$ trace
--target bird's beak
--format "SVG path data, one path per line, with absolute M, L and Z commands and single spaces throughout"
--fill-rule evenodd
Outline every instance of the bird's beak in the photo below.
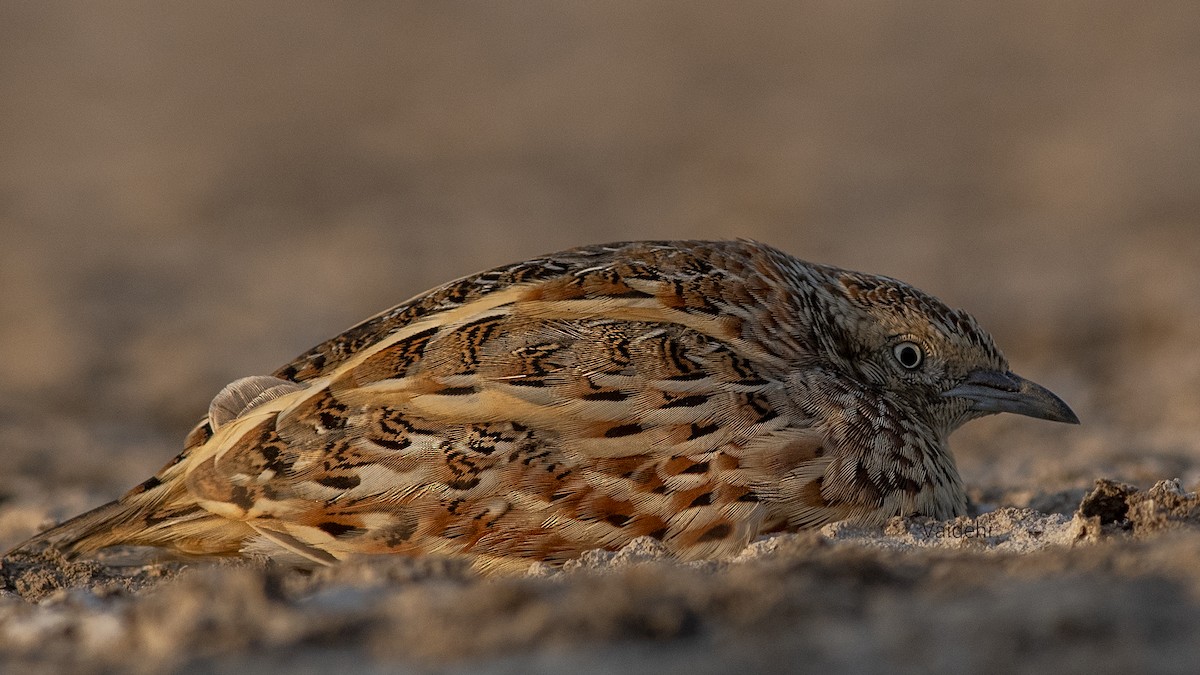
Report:
M 1014 373 L 985 370 L 978 370 L 973 372 L 959 385 L 943 393 L 942 396 L 965 398 L 972 402 L 971 410 L 989 413 L 1008 412 L 1053 421 L 1078 424 L 1079 419 L 1066 403 L 1047 389 Z

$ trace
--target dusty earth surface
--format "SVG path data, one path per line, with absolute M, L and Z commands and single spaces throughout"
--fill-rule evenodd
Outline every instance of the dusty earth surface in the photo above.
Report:
M 957 672 L 1190 670 L 1200 656 L 1200 258 L 1200 12 L 1192 2 L 840 3 L 551 3 L 290 3 L 8 2 L 0 7 L 0 550 L 131 487 L 171 457 L 214 393 L 236 377 L 269 372 L 323 338 L 434 284 L 493 265 L 583 243 L 640 238 L 758 238 L 804 258 L 899 277 L 973 312 L 993 333 L 1017 371 L 1062 394 L 1084 421 L 1078 428 L 1002 416 L 973 423 L 952 438 L 974 511 L 959 521 L 898 520 L 874 531 L 841 526 L 754 542 L 738 559 L 681 566 L 646 541 L 554 570 L 532 565 L 527 575 L 483 581 L 445 560 L 369 560 L 309 575 L 252 564 L 121 566 L 115 558 L 66 562 L 50 554 L 9 558 L 0 569 L 0 671 L 268 672 L 763 672 L 796 670 Z

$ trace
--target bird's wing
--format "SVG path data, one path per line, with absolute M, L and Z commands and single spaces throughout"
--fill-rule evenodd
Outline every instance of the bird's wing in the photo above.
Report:
M 762 243 L 740 241 L 639 241 L 587 246 L 525 260 L 463 277 L 416 296 L 361 323 L 305 352 L 273 373 L 281 379 L 304 381 L 327 375 L 352 356 L 409 325 L 447 311 L 456 310 L 496 292 L 522 286 L 545 286 L 574 296 L 631 292 L 610 287 L 628 281 L 659 281 L 674 287 L 660 297 L 680 308 L 703 313 L 719 313 L 730 303 L 744 307 L 777 305 L 787 300 L 790 288 L 780 261 L 795 261 L 788 255 Z M 786 343 L 792 336 L 776 333 L 772 336 L 779 343 Z M 781 328 L 768 322 L 764 330 Z
M 761 501 L 789 499 L 824 470 L 823 435 L 806 420 L 797 418 L 783 385 L 789 363 L 764 348 L 748 328 L 753 304 L 718 304 L 710 269 L 699 269 L 693 280 L 640 275 L 605 263 L 499 289 L 426 313 L 367 344 L 344 350 L 335 365 L 303 380 L 252 378 L 224 393 L 231 401 L 214 401 L 214 436 L 187 459 L 187 485 L 207 510 L 246 522 L 276 544 L 319 562 L 360 552 L 467 552 L 500 560 L 514 556 L 561 561 L 589 548 L 617 546 L 641 534 L 654 536 L 685 557 L 703 557 L 739 548 L 774 515 Z M 826 503 L 803 515 L 811 522 L 834 519 L 836 509 Z

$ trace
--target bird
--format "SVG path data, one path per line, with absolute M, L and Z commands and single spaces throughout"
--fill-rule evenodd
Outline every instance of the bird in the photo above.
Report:
M 33 537 L 14 551 L 51 546 L 71 558 L 118 546 L 148 547 L 181 558 L 253 557 L 310 568 L 375 554 L 458 557 L 485 574 L 563 563 L 594 549 L 616 550 L 639 537 L 651 537 L 679 561 L 729 558 L 758 537 L 848 521 L 869 527 L 897 516 L 923 515 L 942 520 L 966 514 L 969 499 L 947 442 L 950 433 L 972 419 L 1004 412 L 1078 425 L 1076 413 L 1050 390 L 1013 373 L 993 339 L 972 316 L 896 279 L 810 263 L 755 240 L 727 241 L 635 241 L 580 247 L 487 270 L 439 286 L 375 316 L 306 352 L 273 373 L 236 379 L 218 393 L 174 460 L 123 496 Z

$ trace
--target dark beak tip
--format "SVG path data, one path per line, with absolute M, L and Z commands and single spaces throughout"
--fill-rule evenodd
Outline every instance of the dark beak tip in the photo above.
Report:
M 1062 422 L 1067 424 L 1080 425 L 1081 422 L 1078 416 L 1073 410 L 1065 406 L 1063 418 L 1054 421 Z
M 1046 413 L 1041 418 L 1051 421 L 1075 425 L 1080 425 L 1080 420 L 1078 416 L 1065 401 L 1049 390 L 1026 380 L 1026 384 L 1023 389 L 1027 394 L 1035 410 Z
M 1050 422 L 1060 422 L 1064 424 L 1079 424 L 1079 416 L 1065 404 L 1062 405 L 1062 413 L 1060 416 L 1050 419 Z

